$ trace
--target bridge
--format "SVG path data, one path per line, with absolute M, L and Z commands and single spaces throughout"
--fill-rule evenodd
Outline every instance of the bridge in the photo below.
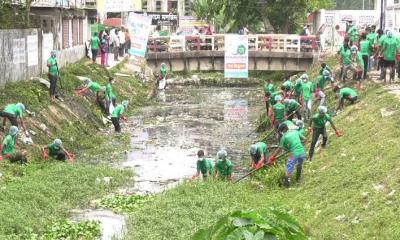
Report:
M 177 36 L 160 37 L 154 38 L 150 37 L 148 43 L 148 49 L 146 57 L 148 66 L 154 69 L 158 69 L 160 64 L 164 62 L 173 71 L 212 71 L 216 70 L 220 71 L 224 70 L 224 34 L 217 34 L 215 35 Z M 249 57 L 249 70 L 278 71 L 306 71 L 316 58 L 316 54 L 318 50 L 317 42 L 315 36 L 286 35 L 281 34 L 265 34 L 261 35 L 248 35 Z

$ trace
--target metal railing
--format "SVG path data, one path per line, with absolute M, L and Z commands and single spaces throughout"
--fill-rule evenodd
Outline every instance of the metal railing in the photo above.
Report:
M 216 34 L 214 35 L 205 35 L 179 36 L 157 37 L 156 38 L 150 37 L 148 43 L 148 52 L 176 52 L 199 51 L 224 51 L 224 34 Z M 304 36 L 284 34 L 262 34 L 258 35 L 248 35 L 249 40 L 248 45 L 250 51 L 288 52 L 312 52 L 318 50 L 318 44 L 315 36 Z

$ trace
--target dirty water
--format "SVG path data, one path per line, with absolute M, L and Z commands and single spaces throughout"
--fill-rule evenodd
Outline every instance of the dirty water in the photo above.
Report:
M 132 117 L 126 127 L 132 133 L 131 142 L 132 149 L 128 156 L 128 160 L 121 165 L 134 170 L 134 186 L 128 193 L 145 194 L 157 193 L 174 186 L 182 180 L 190 178 L 196 171 L 197 152 L 200 148 L 205 151 L 207 157 L 214 159 L 219 149 L 226 149 L 234 165 L 234 172 L 242 171 L 244 162 L 248 161 L 247 144 L 253 140 L 246 136 L 252 131 L 254 122 L 259 115 L 262 106 L 260 89 L 255 87 L 239 88 L 220 88 L 177 86 L 158 93 L 156 104 L 142 109 L 136 116 Z
M 115 163 L 115 167 L 127 169 L 131 169 L 134 173 L 134 181 L 126 187 L 120 190 L 119 194 L 137 194 L 144 195 L 158 193 L 175 186 L 180 182 L 191 177 L 196 172 L 197 150 L 203 149 L 207 157 L 212 159 L 213 163 L 218 150 L 223 148 L 227 150 L 229 157 L 234 164 L 234 173 L 240 173 L 244 171 L 244 164 L 249 163 L 247 147 L 257 137 L 248 135 L 254 128 L 253 124 L 259 115 L 263 105 L 262 100 L 262 91 L 257 87 L 235 88 L 228 88 L 175 86 L 159 93 L 153 105 L 143 108 L 125 124 L 121 127 L 131 134 L 131 149 L 125 162 Z M 99 209 L 84 210 L 74 214 L 72 220 L 99 220 L 102 230 L 102 240 L 122 239 L 126 228 L 125 217 L 106 210 Z

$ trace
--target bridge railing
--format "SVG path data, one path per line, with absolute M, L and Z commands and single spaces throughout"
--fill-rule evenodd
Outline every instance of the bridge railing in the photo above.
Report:
M 157 37 L 156 38 L 150 37 L 148 43 L 148 52 L 175 52 L 198 51 L 224 51 L 224 34 L 216 34 L 214 35 L 205 35 L 179 36 Z M 304 36 L 284 34 L 262 34 L 258 35 L 248 35 L 249 42 L 248 43 L 250 51 L 288 52 L 308 52 L 317 51 L 318 49 L 317 41 L 315 36 Z

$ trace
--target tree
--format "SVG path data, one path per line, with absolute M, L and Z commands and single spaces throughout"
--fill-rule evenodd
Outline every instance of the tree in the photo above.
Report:
M 260 26 L 263 26 L 263 32 L 268 32 L 275 28 L 275 32 L 288 33 L 295 32 L 298 28 L 300 23 L 305 22 L 308 13 L 322 8 L 331 9 L 336 5 L 330 0 L 195 0 L 193 10 L 196 16 L 209 22 L 216 22 L 230 31 L 235 31 L 242 26 L 248 25 L 250 29 L 256 32 L 260 31 Z

